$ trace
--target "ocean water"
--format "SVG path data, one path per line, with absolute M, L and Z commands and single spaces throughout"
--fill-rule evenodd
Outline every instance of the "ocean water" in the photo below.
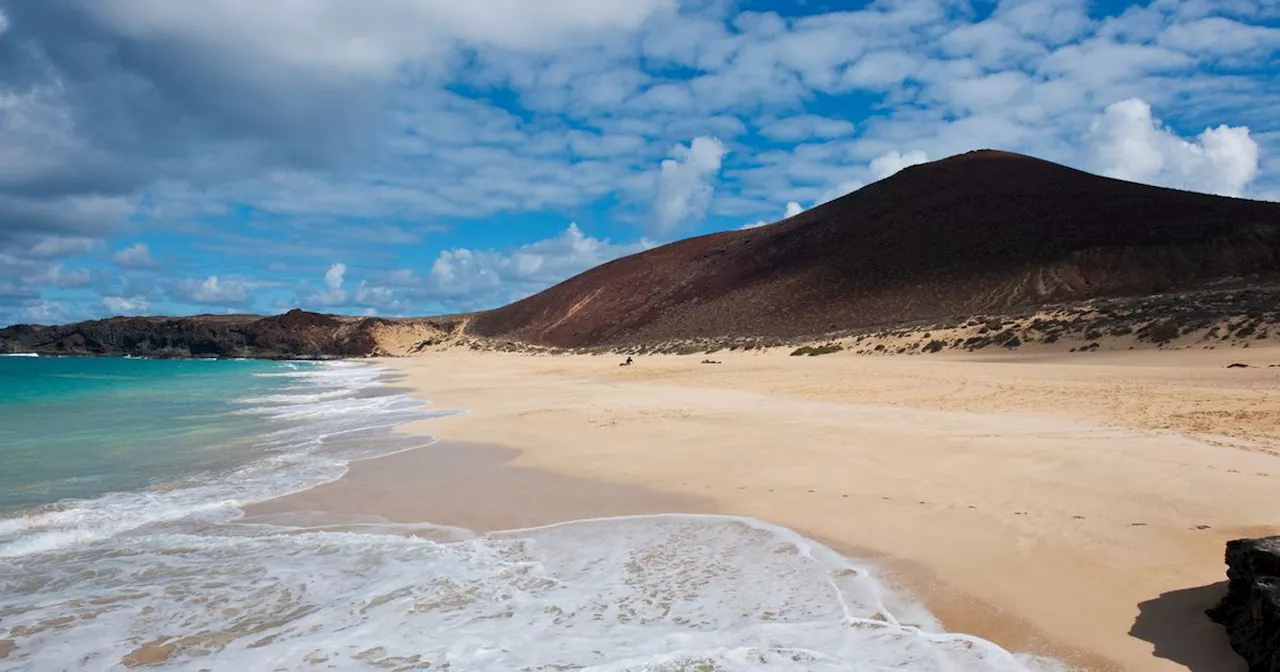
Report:
M 0 358 L 0 637 L 0 670 L 113 670 L 140 664 L 163 670 L 720 670 L 1013 671 L 1056 669 L 1053 663 L 1011 654 L 982 639 L 942 632 L 923 608 L 887 591 L 865 567 L 785 528 L 743 518 L 679 514 L 590 520 L 483 535 L 433 525 L 372 522 L 335 528 L 237 523 L 242 505 L 338 478 L 352 461 L 415 448 L 425 439 L 389 433 L 394 424 L 442 413 L 384 387 L 386 372 L 362 364 Z

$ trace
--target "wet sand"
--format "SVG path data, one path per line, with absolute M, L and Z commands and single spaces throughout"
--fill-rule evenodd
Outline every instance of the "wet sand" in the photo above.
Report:
M 659 491 L 635 485 L 611 484 L 508 464 L 520 454 L 516 450 L 485 444 L 440 443 L 385 457 L 352 463 L 350 472 L 338 481 L 246 508 L 246 521 L 284 514 L 316 513 L 316 520 L 354 520 L 361 516 L 375 516 L 396 523 L 427 522 L 479 532 L 526 528 L 586 518 L 665 513 L 715 513 L 712 502 L 707 498 Z
M 405 374 L 397 383 L 444 408 L 466 408 L 468 413 L 401 428 L 441 436 L 445 445 L 355 464 L 347 477 L 335 483 L 256 507 L 250 512 L 325 511 L 455 525 L 481 530 L 515 528 L 577 518 L 671 511 L 708 512 L 750 516 L 791 527 L 856 557 L 871 559 L 920 596 L 951 630 L 981 635 L 1011 649 L 1054 655 L 1090 669 L 1242 671 L 1243 664 L 1201 612 L 1220 595 L 1225 540 L 1280 531 L 1275 491 L 1280 479 L 1273 432 L 1280 414 L 1280 371 L 1265 364 L 1280 362 L 1280 349 L 1244 351 L 1260 368 L 1225 370 L 1243 352 L 1174 352 L 1064 358 L 825 357 L 792 359 L 782 354 L 716 353 L 724 365 L 700 365 L 698 357 L 638 357 L 636 367 L 619 368 L 612 358 L 445 353 L 387 363 Z

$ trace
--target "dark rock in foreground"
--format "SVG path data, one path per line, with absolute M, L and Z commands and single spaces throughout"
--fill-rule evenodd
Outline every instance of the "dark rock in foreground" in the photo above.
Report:
M 1242 539 L 1228 542 L 1226 552 L 1227 573 L 1229 581 L 1228 593 L 1217 606 L 1207 611 L 1210 618 L 1226 627 L 1233 649 L 1247 660 L 1250 672 L 1280 672 L 1280 536 L 1257 539 Z

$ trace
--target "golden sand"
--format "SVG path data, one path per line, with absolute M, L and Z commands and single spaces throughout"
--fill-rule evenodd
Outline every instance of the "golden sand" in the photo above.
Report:
M 1174 670 L 1243 670 L 1220 629 L 1201 614 L 1222 593 L 1224 541 L 1280 532 L 1280 368 L 1280 347 L 1235 350 L 956 357 L 861 357 L 843 353 L 802 359 L 783 353 L 715 353 L 720 364 L 700 364 L 701 356 L 640 357 L 632 367 L 619 367 L 614 357 L 442 353 L 384 362 L 405 374 L 401 384 L 440 407 L 467 409 L 466 415 L 429 420 L 400 429 L 440 436 L 446 445 L 359 464 L 342 481 L 257 507 L 252 513 L 322 510 L 487 529 L 511 528 L 577 518 L 663 511 L 702 511 L 750 516 L 791 527 L 849 553 L 879 563 L 926 602 L 951 630 L 977 634 L 1013 649 L 1051 654 L 1091 669 Z M 470 455 L 457 441 L 509 448 L 478 448 Z

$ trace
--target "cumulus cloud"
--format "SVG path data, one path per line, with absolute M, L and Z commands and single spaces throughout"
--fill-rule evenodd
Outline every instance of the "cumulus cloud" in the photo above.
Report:
M 787 203 L 782 219 L 786 219 L 797 215 L 805 211 L 805 208 L 797 202 L 793 201 Z M 746 230 L 761 227 L 773 222 L 759 220 L 758 221 L 741 225 L 738 230 Z
M 90 239 L 81 237 L 65 237 L 52 236 L 40 238 L 29 250 L 29 256 L 40 259 L 52 259 L 73 256 L 90 252 L 94 247 L 94 241 Z
M 1247 127 L 1220 126 L 1206 129 L 1192 141 L 1184 139 L 1153 117 L 1150 105 L 1140 99 L 1128 99 L 1109 105 L 1100 117 L 1093 122 L 1088 139 L 1093 166 L 1100 172 L 1111 177 L 1177 188 L 1231 196 L 1241 196 L 1258 173 L 1259 148 Z
M 323 276 L 325 290 L 309 294 L 305 300 L 308 304 L 322 306 L 340 306 L 349 304 L 351 297 L 348 291 L 343 287 L 347 270 L 346 263 L 337 262 L 330 265 Z
M 695 138 L 688 146 L 678 145 L 671 151 L 671 157 L 662 161 L 658 179 L 656 199 L 654 207 L 656 233 L 669 233 L 682 224 L 702 218 L 707 212 L 714 190 L 712 182 L 720 172 L 722 161 L 728 150 L 717 138 L 703 136 Z
M 120 297 L 122 296 L 104 296 L 101 300 L 103 305 L 114 315 L 134 315 L 145 314 L 149 307 L 149 302 L 146 297 L 142 296 Z
M 335 70 L 356 74 L 385 76 L 401 64 L 437 54 L 441 47 L 458 43 L 474 47 L 496 47 L 530 51 L 551 49 L 569 40 L 599 38 L 611 31 L 633 28 L 654 13 L 674 8 L 675 0 L 637 0 L 630 2 L 599 2 L 595 0 L 548 0 L 534 4 L 518 0 L 477 0 L 461 3 L 450 0 L 391 0 L 357 8 L 342 0 L 257 5 L 237 0 L 208 0 L 181 11 L 165 0 L 100 0 L 86 5 L 88 15 L 117 34 L 135 40 L 182 40 L 227 57 L 264 62 L 268 66 L 290 65 L 312 71 Z
M 865 169 L 857 171 L 868 176 L 868 179 L 854 179 L 841 181 L 823 191 L 814 202 L 814 206 L 820 205 L 860 189 L 869 183 L 890 177 L 907 167 L 927 162 L 928 158 L 926 153 L 920 150 L 909 150 L 905 154 L 894 149 L 871 160 Z
M 793 142 L 811 139 L 828 139 L 851 135 L 854 131 L 854 126 L 851 122 L 840 119 L 833 119 L 815 115 L 798 115 L 765 123 L 759 130 L 760 135 L 775 141 L 786 142 Z
M 1091 12 L 1088 0 L 1002 0 L 989 12 L 958 12 L 951 1 L 873 1 L 854 11 L 827 11 L 807 2 L 771 11 L 718 0 L 640 0 L 636 2 L 484 0 L 388 0 L 356 9 L 342 0 L 249 5 L 242 0 L 210 0 L 193 9 L 162 0 L 1 2 L 6 29 L 0 39 L 0 250 L 0 320 L 20 316 L 33 300 L 57 297 L 76 316 L 97 313 L 101 307 L 41 290 L 81 281 L 80 271 L 50 269 L 62 260 L 105 248 L 118 252 L 156 230 L 178 237 L 173 258 L 200 259 L 191 276 L 229 282 L 228 269 L 258 261 L 277 278 L 336 311 L 413 312 L 448 294 L 462 307 L 534 290 L 536 282 L 452 295 L 424 269 L 397 275 L 380 270 L 402 258 L 437 260 L 436 227 L 489 227 L 508 214 L 549 213 L 635 223 L 655 237 L 695 231 L 707 212 L 724 222 L 769 219 L 785 203 L 812 205 L 854 190 L 919 160 L 996 146 L 1080 167 L 1199 190 L 1262 195 L 1280 193 L 1277 74 L 1264 66 L 1277 52 L 1271 0 L 1155 0 L 1115 13 Z M 461 243 L 454 268 L 463 287 L 467 268 L 518 278 L 512 249 L 485 250 Z M 148 298 L 151 309 L 166 310 L 164 293 L 128 285 L 128 274 L 103 279 L 95 295 Z M 1171 126 L 1114 113 L 1094 123 L 1103 105 L 1129 99 L 1147 101 Z M 351 266 L 323 285 L 316 264 L 341 258 Z M 153 281 L 173 291 L 178 280 Z
M 249 284 L 242 280 L 236 279 L 221 279 L 217 276 L 210 276 L 204 279 L 184 279 L 179 281 L 175 289 L 175 298 L 189 303 L 219 305 L 249 304 L 252 300 Z
M 0 278 L 15 278 L 23 285 L 30 287 L 49 286 L 63 288 L 87 287 L 92 282 L 92 275 L 87 268 L 66 269 L 60 264 L 26 260 L 0 253 Z
M 1252 52 L 1270 53 L 1280 49 L 1280 29 L 1263 26 L 1252 26 L 1222 17 L 1208 17 L 1194 21 L 1170 25 L 1158 37 L 1159 44 L 1191 53 L 1219 56 L 1233 55 Z
M 491 307 L 527 296 L 605 262 L 653 247 L 653 243 L 646 240 L 628 244 L 617 244 L 587 235 L 574 222 L 562 234 L 507 251 L 460 249 L 442 251 L 433 263 L 420 295 L 426 298 L 465 308 Z
M 344 281 L 344 277 L 347 269 L 345 264 L 341 263 L 336 263 L 331 265 L 324 275 L 324 282 L 329 291 L 334 292 L 341 290 Z
M 118 251 L 112 256 L 112 261 L 117 265 L 126 268 L 148 268 L 155 265 L 149 246 L 145 243 L 139 242 Z
M 8 195 L 0 188 L 0 244 L 35 237 L 59 237 L 81 239 L 99 239 L 120 229 L 128 215 L 134 211 L 130 200 L 122 197 L 105 197 L 92 195 L 51 198 Z M 4 139 L 0 135 L 0 145 Z
M 897 151 L 891 151 L 872 160 L 869 166 L 873 174 L 875 180 L 881 180 L 891 176 L 907 167 L 927 162 L 928 158 L 924 151 L 912 150 L 904 154 Z
M 66 306 L 61 303 L 43 300 L 37 300 L 26 307 L 23 311 L 23 316 L 29 321 L 38 324 L 54 324 L 62 322 L 67 313 Z
M 346 263 L 333 263 L 326 271 L 324 275 L 325 290 L 312 293 L 304 297 L 302 301 L 304 305 L 329 308 L 355 308 L 365 312 L 370 310 L 394 313 L 400 313 L 408 308 L 408 304 L 402 292 L 394 286 L 374 285 L 365 280 L 360 280 L 351 291 L 345 287 L 348 270 Z M 407 274 L 396 274 L 395 280 L 402 284 L 411 279 Z

